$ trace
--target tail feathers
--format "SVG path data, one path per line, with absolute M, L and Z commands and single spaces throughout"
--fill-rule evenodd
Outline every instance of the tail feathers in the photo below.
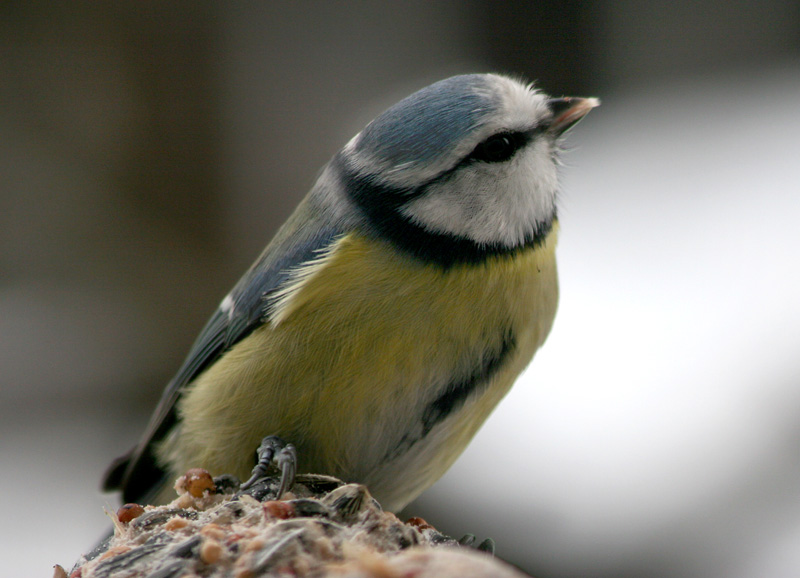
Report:
M 101 486 L 102 491 L 106 492 L 110 492 L 122 489 L 126 472 L 130 463 L 135 448 L 125 454 L 116 458 L 108 467 L 103 475 Z
M 127 503 L 151 503 L 167 479 L 167 473 L 157 465 L 149 447 L 139 454 L 140 448 L 138 446 L 113 461 L 104 474 L 101 486 L 102 490 L 108 492 L 121 490 L 123 501 Z

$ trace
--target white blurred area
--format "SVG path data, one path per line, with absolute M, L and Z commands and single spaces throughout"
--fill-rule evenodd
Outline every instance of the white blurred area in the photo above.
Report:
M 772 47 L 793 36 L 792 3 L 772 0 L 768 25 L 776 29 L 761 45 L 740 21 L 707 37 L 705 27 L 719 15 L 680 1 L 672 19 L 697 14 L 701 22 L 667 58 L 675 42 L 642 26 L 633 34 L 618 21 L 633 17 L 655 27 L 666 15 L 626 9 L 602 23 L 610 55 L 594 76 L 615 81 L 597 95 L 604 102 L 570 134 L 565 160 L 559 261 L 562 294 L 554 331 L 530 368 L 449 473 L 404 513 L 423 517 L 444 532 L 495 538 L 499 555 L 538 577 L 790 578 L 800 569 L 800 383 L 800 83 L 800 61 L 757 57 L 731 68 L 716 66 L 754 45 Z M 135 143 L 180 108 L 151 119 L 149 107 L 164 108 L 164 99 L 138 100 L 152 71 L 133 68 L 125 58 L 157 41 L 165 45 L 192 10 L 180 6 L 156 17 L 165 26 L 117 54 L 108 22 L 94 22 L 105 45 L 83 45 L 82 22 L 47 46 L 25 31 L 17 34 L 39 51 L 21 61 L 64 108 L 36 116 L 23 106 L 0 108 L 0 400 L 1 576 L 50 576 L 53 563 L 68 566 L 110 527 L 102 507 L 117 508 L 116 497 L 100 495 L 97 482 L 107 463 L 137 440 L 157 396 L 207 316 L 310 184 L 320 166 L 374 114 L 415 88 L 447 75 L 490 68 L 472 35 L 484 21 L 455 3 L 415 2 L 399 14 L 373 5 L 354 8 L 269 4 L 219 14 L 203 3 L 217 65 L 197 76 L 213 76 L 220 122 L 200 136 L 179 124 L 177 149 L 205 158 L 193 141 L 213 137 L 221 174 L 179 174 L 170 186 L 189 180 L 189 192 L 176 200 L 157 190 L 140 206 L 130 201 L 164 178 L 165 167 L 146 168 L 153 182 L 124 181 L 141 160 Z M 155 55 L 171 64 L 161 76 L 179 75 L 193 65 L 193 28 L 186 24 L 186 53 Z M 151 25 L 133 3 L 121 3 L 119 20 Z M 12 102 L 17 85 L 0 81 L 0 103 Z M 187 224 L 176 219 L 201 208 L 208 213 Z M 208 185 L 203 195 L 192 196 L 193 178 Z M 52 70 L 35 68 L 52 54 L 58 55 Z M 166 105 L 187 97 L 180 92 L 166 94 Z M 650 66 L 660 74 L 631 81 Z M 0 79 L 11 60 L 0 59 Z M 213 113 L 191 108 L 187 117 Z M 208 87 L 187 83 L 186 93 Z
M 577 147 L 567 154 L 558 256 L 562 293 L 554 330 L 543 349 L 460 461 L 409 510 L 429 510 L 433 521 L 446 514 L 451 531 L 469 530 L 496 538 L 499 555 L 544 576 L 794 577 L 800 572 L 800 145 L 800 65 L 794 63 L 765 70 L 716 75 L 611 95 L 577 127 L 569 141 Z

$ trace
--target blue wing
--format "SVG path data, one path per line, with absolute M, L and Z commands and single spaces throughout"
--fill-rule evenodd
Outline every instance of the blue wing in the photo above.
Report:
M 303 202 L 276 237 L 223 301 L 202 330 L 177 374 L 168 384 L 142 439 L 133 449 L 113 462 L 105 474 L 102 488 L 107 491 L 122 489 L 125 502 L 139 501 L 158 489 L 164 481 L 165 473 L 157 464 L 153 445 L 163 439 L 176 422 L 176 404 L 186 386 L 224 355 L 232 347 L 268 320 L 264 301 L 286 281 L 291 270 L 314 258 L 342 234 L 341 228 Z

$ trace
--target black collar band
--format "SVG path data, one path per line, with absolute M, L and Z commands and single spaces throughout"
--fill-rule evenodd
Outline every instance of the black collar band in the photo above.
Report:
M 534 247 L 542 244 L 552 228 L 555 216 L 540 225 L 537 231 L 528 236 L 520 243 L 511 247 L 498 243 L 479 243 L 467 238 L 444 233 L 432 232 L 413 222 L 400 211 L 403 204 L 425 192 L 425 185 L 415 189 L 401 189 L 378 183 L 370 177 L 360 177 L 348 168 L 340 155 L 334 161 L 347 195 L 363 212 L 374 235 L 388 239 L 398 247 L 419 260 L 437 265 L 445 269 L 462 264 L 479 264 L 494 256 L 511 255 L 527 248 Z

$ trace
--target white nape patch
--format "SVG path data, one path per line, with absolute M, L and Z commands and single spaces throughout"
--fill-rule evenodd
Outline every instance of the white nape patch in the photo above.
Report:
M 343 152 L 348 154 L 352 154 L 357 146 L 360 137 L 362 133 L 361 131 L 353 136 L 347 143 L 343 148 Z
M 499 244 L 509 247 L 517 246 L 538 231 L 540 226 L 551 219 L 554 213 L 556 196 L 558 191 L 556 162 L 553 156 L 554 141 L 543 135 L 530 143 L 513 158 L 505 163 L 474 163 L 459 169 L 448 179 L 429 188 L 428 192 L 403 206 L 401 211 L 414 222 L 429 231 L 465 237 L 482 244 Z

